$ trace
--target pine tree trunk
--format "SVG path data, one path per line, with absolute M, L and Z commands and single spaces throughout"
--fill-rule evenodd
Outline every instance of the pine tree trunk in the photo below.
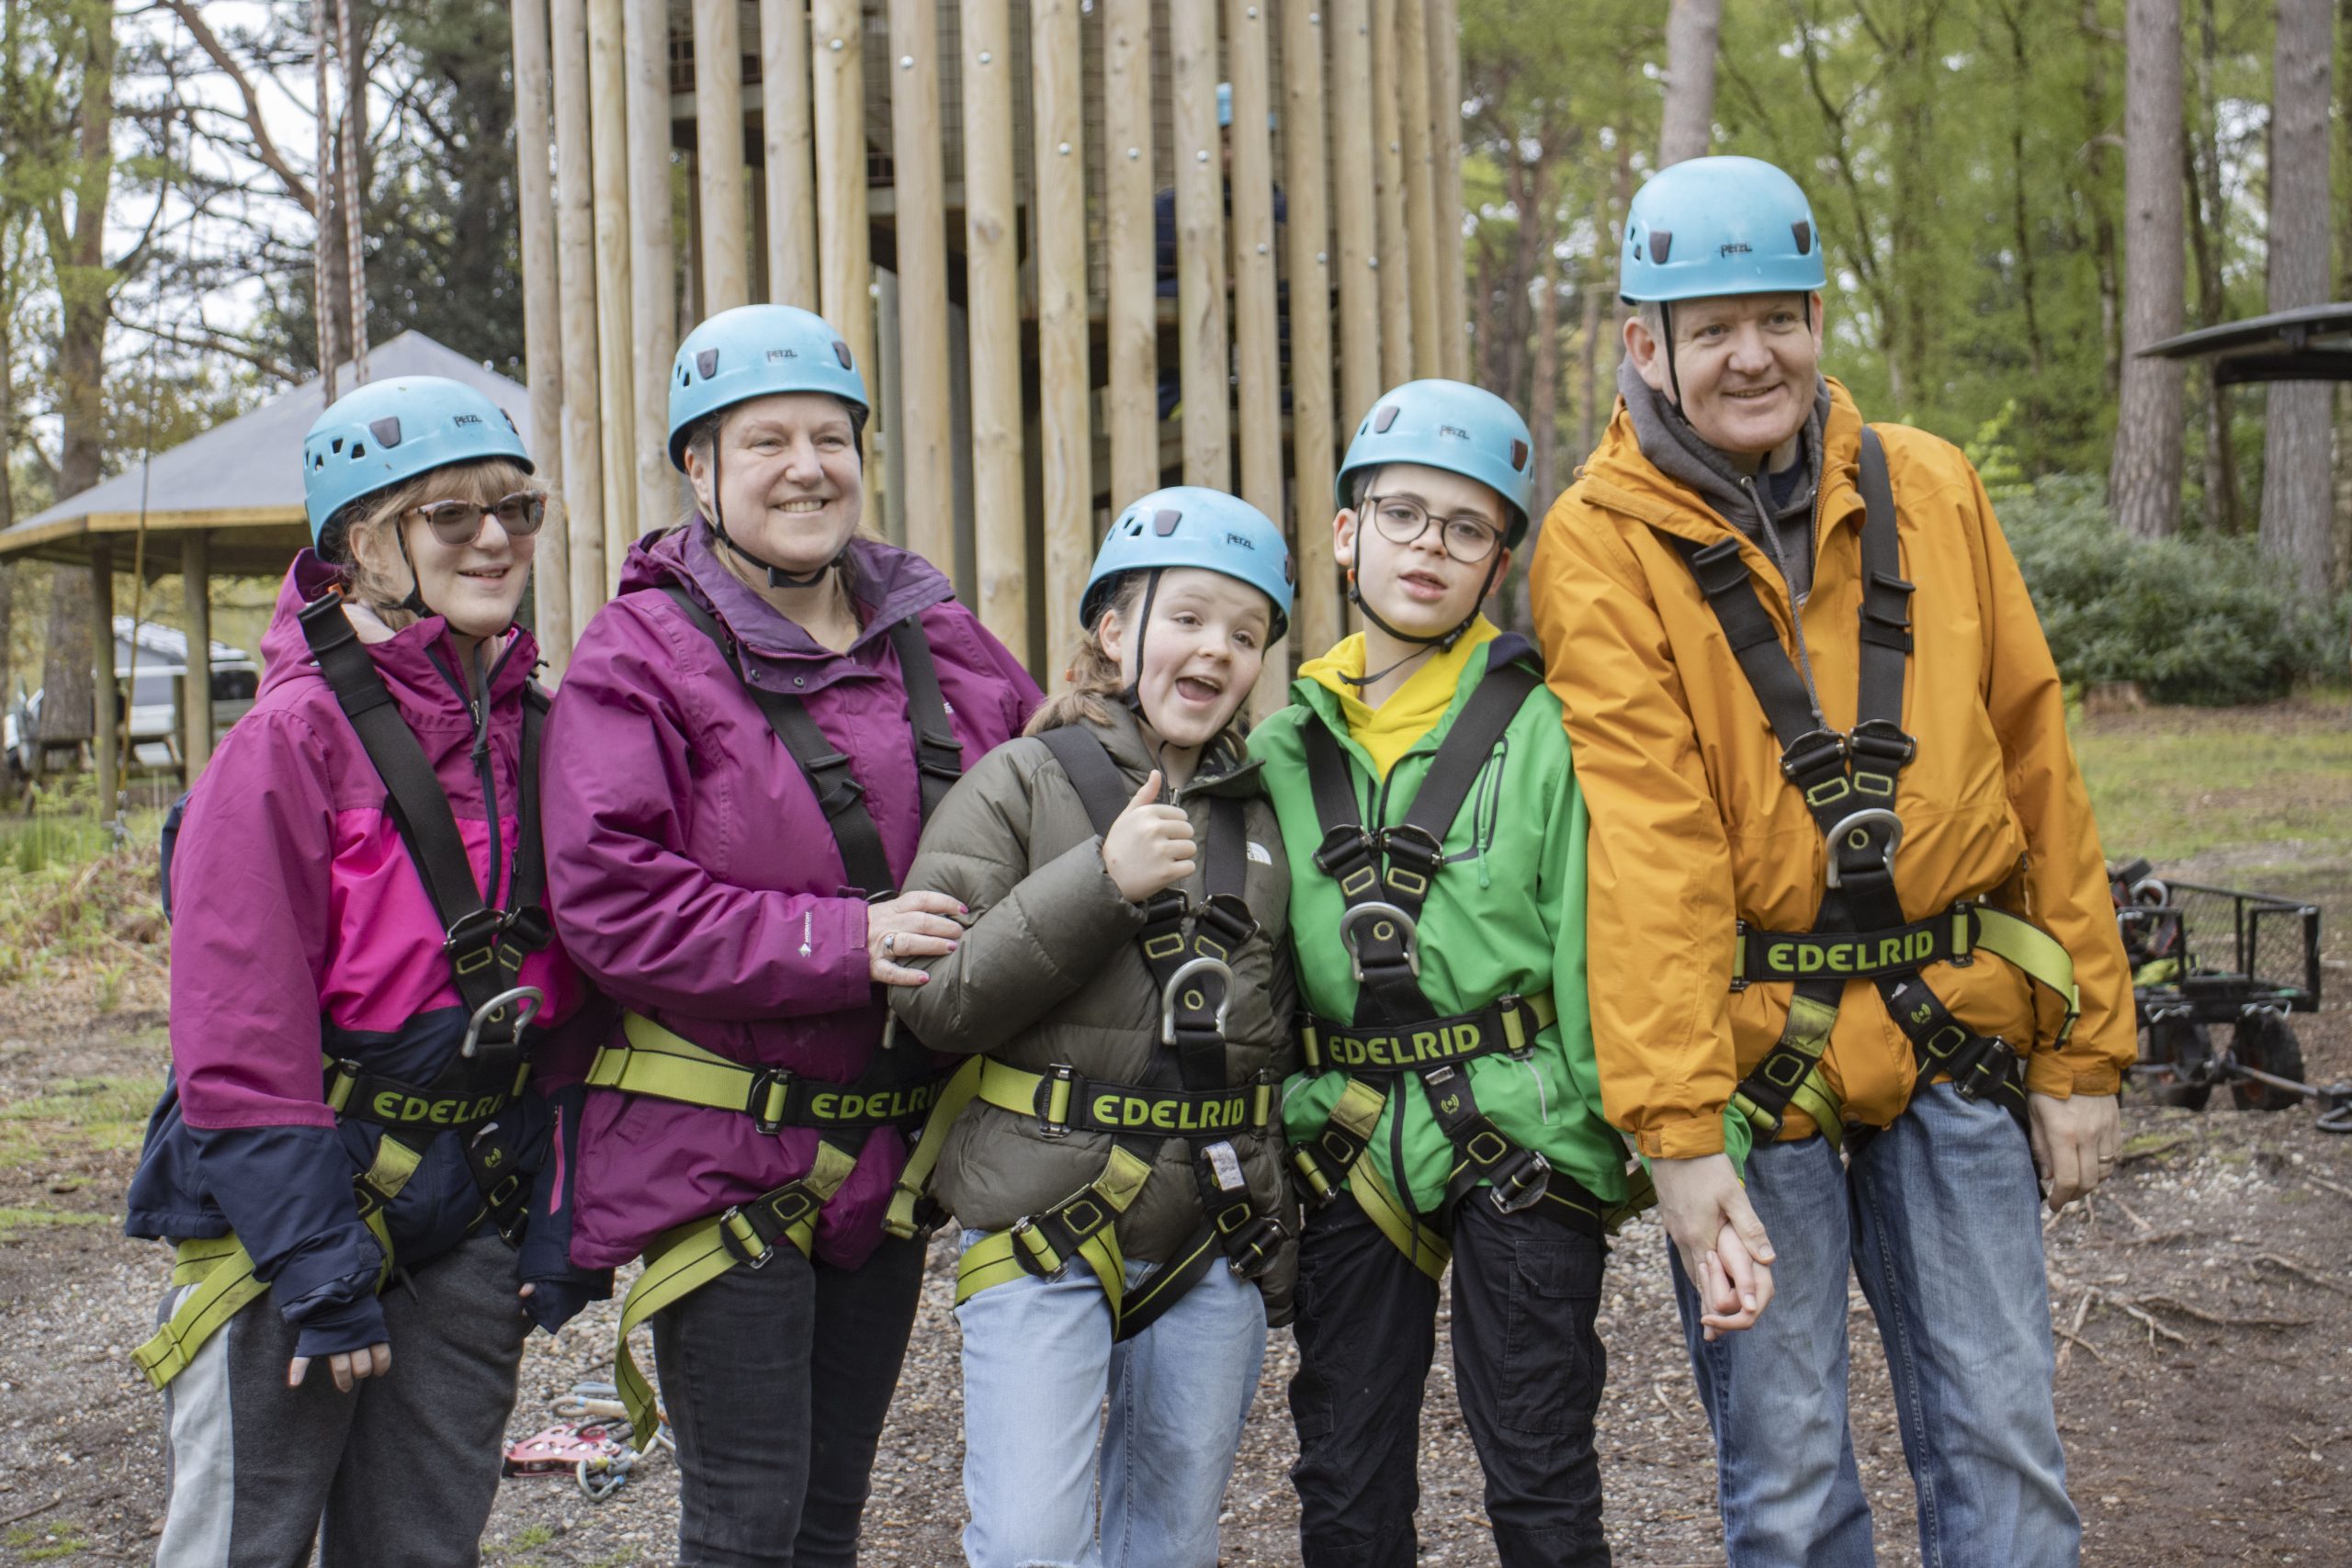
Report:
M 1707 154 L 1711 146 L 1722 0 L 1673 0 L 1667 25 L 1668 73 L 1660 140 L 1659 167 Z
M 61 327 L 56 362 L 62 430 L 58 491 L 61 498 L 77 495 L 99 481 L 104 445 L 103 349 L 110 310 L 110 277 L 104 265 L 103 246 L 111 171 L 113 14 L 110 7 L 93 7 L 81 13 L 100 25 L 86 36 L 83 56 L 75 210 L 67 255 L 53 258 L 61 303 Z M 45 644 L 41 728 L 44 739 L 81 739 L 93 732 L 92 604 L 88 572 L 70 568 L 54 571 Z
M 2103 197 L 2110 189 L 2109 122 L 2107 85 L 2108 42 L 2100 23 L 2098 0 L 2084 0 L 2079 23 L 2087 58 L 2083 82 L 2087 178 L 2083 197 L 2092 215 L 2091 246 L 2099 292 L 2102 354 L 2105 385 L 2110 398 L 2119 394 L 2120 380 L 2119 285 L 2115 228 Z
M 1600 400 L 1598 382 L 1599 340 L 1601 331 L 1601 292 L 1598 279 L 1587 278 L 1581 288 L 1581 314 L 1579 345 L 1578 458 L 1593 451 L 1599 436 Z
M 2270 311 L 2326 303 L 2331 268 L 2329 110 L 2334 61 L 2333 18 L 2328 0 L 2278 0 L 2270 139 L 2267 283 Z M 2296 584 L 2313 596 L 2324 596 L 2330 585 L 2333 539 L 2331 434 L 2334 388 L 2324 383 L 2274 382 L 2269 386 L 2260 539 L 2265 554 L 2286 563 Z
M 2219 46 L 2214 0 L 2201 0 L 2199 10 L 2199 49 L 2197 66 L 2198 117 L 2188 142 L 2190 246 L 2196 267 L 2199 326 L 2215 326 L 2226 319 L 2228 309 L 2217 228 L 2228 216 L 2222 193 L 2213 72 Z M 2232 536 L 2244 528 L 2230 420 L 2231 394 L 2221 379 L 2219 356 L 2209 358 L 2204 367 L 2205 473 L 2208 526 Z
M 2177 532 L 2180 509 L 2183 424 L 2182 368 L 2177 362 L 2140 357 L 2139 349 L 2181 332 L 2184 309 L 2184 183 L 2182 176 L 2183 98 L 2179 0 L 2126 0 L 2124 316 L 2120 399 L 2109 488 L 2113 514 L 2123 528 L 2139 537 L 2164 537 Z

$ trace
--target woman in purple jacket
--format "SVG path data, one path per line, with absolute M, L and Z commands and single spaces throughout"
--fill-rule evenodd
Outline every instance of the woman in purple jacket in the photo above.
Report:
M 170 1495 L 157 1561 L 170 1567 L 308 1562 L 316 1539 L 323 1564 L 472 1564 L 492 1501 L 529 1313 L 551 1329 L 607 1284 L 570 1269 L 560 1185 L 595 1021 L 543 915 L 534 758 L 546 698 L 530 685 L 537 649 L 514 624 L 546 504 L 519 437 L 499 406 L 464 384 L 422 376 L 369 384 L 324 411 L 304 442 L 305 495 L 316 547 L 294 562 L 266 638 L 263 692 L 196 784 L 170 864 L 172 1083 L 153 1117 L 129 1197 L 128 1232 L 179 1244 L 162 1328 L 135 1359 L 166 1397 Z
M 1030 678 L 922 558 L 860 534 L 865 386 L 841 337 L 817 315 L 785 306 L 751 306 L 720 313 L 688 334 L 671 378 L 670 457 L 694 485 L 695 516 L 632 547 L 617 598 L 600 610 L 573 653 L 549 727 L 548 835 L 556 919 L 568 949 L 627 1011 L 594 1065 L 580 1149 L 572 1258 L 587 1268 L 648 1259 L 625 1311 L 616 1373 L 642 1444 L 653 1432 L 652 1393 L 627 1349 L 628 1329 L 648 1319 L 683 1477 L 679 1560 L 684 1564 L 853 1564 L 873 1455 L 915 1314 L 923 1245 L 884 1237 L 883 1212 L 944 1065 L 905 1035 L 888 1036 L 878 987 L 922 983 L 900 960 L 953 951 L 958 906 L 938 894 L 895 895 L 930 807 L 966 765 L 1018 733 L 1040 695 Z

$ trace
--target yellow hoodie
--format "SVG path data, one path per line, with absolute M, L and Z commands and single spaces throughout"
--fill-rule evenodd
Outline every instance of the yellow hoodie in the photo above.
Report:
M 1454 646 L 1431 657 L 1376 709 L 1363 703 L 1359 688 L 1343 677 L 1362 678 L 1365 672 L 1366 649 L 1363 633 L 1350 635 L 1321 657 L 1306 661 L 1300 669 L 1300 677 L 1315 681 L 1339 695 L 1351 736 L 1374 761 L 1384 779 L 1412 746 L 1439 724 L 1453 702 L 1463 672 L 1472 658 L 1500 633 L 1482 614 Z

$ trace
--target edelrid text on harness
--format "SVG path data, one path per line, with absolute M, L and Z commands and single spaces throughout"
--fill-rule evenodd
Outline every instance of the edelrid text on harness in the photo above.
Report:
M 2025 1096 L 2020 1052 L 1999 1036 L 1982 1035 L 1957 1021 L 1918 973 L 1931 963 L 1967 964 L 1980 949 L 2004 958 L 2065 1002 L 2063 1040 L 2079 1010 L 2071 959 L 2056 941 L 2016 915 L 1968 900 L 1928 920 L 1905 921 L 1894 872 L 1904 827 L 1894 809 L 1898 779 L 1917 748 L 1902 725 L 1905 670 L 1913 647 L 1908 604 L 1916 586 L 1902 578 L 1899 525 L 1882 442 L 1867 426 L 1860 434 L 1860 485 L 1865 514 L 1860 539 L 1861 590 L 1857 724 L 1847 735 L 1827 728 L 1806 677 L 1790 659 L 1740 553 L 1737 536 L 1707 546 L 1669 535 L 1705 595 L 1781 749 L 1781 772 L 1802 795 L 1827 845 L 1826 884 L 1812 931 L 1781 933 L 1737 924 L 1732 989 L 1760 982 L 1792 982 L 1790 1010 L 1781 1036 L 1740 1085 L 1732 1103 L 1767 1137 L 1778 1132 L 1792 1105 L 1805 1111 L 1833 1144 L 1843 1134 L 1841 1108 L 1818 1070 L 1849 980 L 1870 979 L 1914 1048 L 1919 1084 L 1946 1074 L 1965 1100 L 1992 1095 L 2024 1125 Z
M 537 757 L 548 701 L 535 684 L 525 687 L 518 779 L 517 838 L 505 909 L 492 907 L 499 855 L 493 829 L 489 890 L 478 886 L 445 789 L 345 614 L 339 588 L 307 604 L 298 618 L 313 656 L 387 791 L 387 808 L 445 932 L 444 949 L 469 1021 L 457 1055 L 429 1084 L 414 1085 L 369 1072 L 356 1060 L 325 1057 L 322 1098 L 340 1121 L 371 1122 L 382 1130 L 374 1159 L 353 1181 L 358 1210 L 384 1254 L 379 1290 L 396 1266 L 385 1213 L 423 1162 L 426 1145 L 444 1132 L 456 1133 L 489 1217 L 510 1246 L 520 1240 L 528 1194 L 513 1151 L 487 1140 L 496 1115 L 521 1091 L 529 1073 L 526 1032 L 544 999 L 537 988 L 516 984 L 523 960 L 549 944 L 553 931 L 542 908 L 545 872 L 538 813 Z M 159 1390 L 184 1370 L 210 1335 L 268 1289 L 242 1244 L 228 1235 L 180 1243 L 172 1282 L 194 1286 L 153 1337 L 133 1352 L 134 1362 Z M 480 754 L 488 816 L 497 820 L 486 751 Z
M 1496 1208 L 1506 1213 L 1532 1210 L 1585 1235 L 1600 1236 L 1608 1207 L 1574 1179 L 1508 1137 L 1479 1110 L 1467 1070 L 1471 1061 L 1500 1053 L 1523 1061 L 1557 1014 L 1551 994 L 1506 995 L 1468 1012 L 1442 1016 L 1421 989 L 1417 921 L 1443 863 L 1445 837 L 1513 718 L 1541 682 L 1535 672 L 1514 661 L 1490 669 L 1448 729 L 1401 820 L 1375 830 L 1366 827 L 1350 764 L 1327 724 L 1306 723 L 1301 736 L 1317 815 L 1324 835 L 1315 864 L 1337 882 L 1347 906 L 1339 929 L 1359 988 L 1354 1018 L 1347 1021 L 1305 1016 L 1300 1033 L 1309 1072 L 1342 1071 L 1349 1080 L 1319 1134 L 1291 1146 L 1290 1159 L 1309 1199 L 1328 1204 L 1346 1187 L 1385 1235 L 1431 1278 L 1442 1276 L 1451 1253 L 1442 1227 L 1447 1213 L 1483 1181 Z M 1438 1128 L 1454 1151 L 1442 1211 L 1428 1217 L 1417 1213 L 1404 1181 L 1394 1193 L 1362 1159 L 1398 1077 L 1418 1078 Z
M 873 1130 L 889 1125 L 910 1136 L 930 1113 L 948 1079 L 918 1043 L 895 1044 L 895 1025 L 865 1076 L 849 1085 L 803 1077 L 780 1068 L 752 1067 L 712 1052 L 639 1014 L 623 1017 L 624 1042 L 599 1049 L 587 1085 L 749 1115 L 763 1134 L 801 1127 L 820 1134 L 810 1170 L 752 1201 L 663 1233 L 646 1248 L 646 1267 L 624 1303 L 616 1356 L 616 1381 L 640 1450 L 659 1428 L 654 1391 L 628 1348 L 635 1326 L 737 1266 L 762 1269 L 785 1242 L 808 1256 L 821 1211 L 846 1181 Z M 763 689 L 746 680 L 732 640 L 715 617 L 683 588 L 672 582 L 662 590 L 718 648 L 809 784 L 831 826 L 851 890 L 870 900 L 892 897 L 894 880 L 877 828 L 848 764 L 797 698 Z M 887 633 L 899 661 L 921 781 L 921 816 L 925 822 L 961 773 L 961 754 L 930 649 L 915 616 L 893 624 Z
M 1289 1237 L 1278 1218 L 1256 1206 L 1233 1137 L 1263 1135 L 1278 1120 L 1276 1084 L 1262 1073 L 1237 1085 L 1228 1079 L 1225 1024 L 1233 985 L 1232 956 L 1261 930 L 1244 900 L 1248 859 L 1243 802 L 1235 797 L 1213 797 L 1202 865 L 1205 897 L 1197 903 L 1173 887 L 1148 900 L 1137 946 L 1160 994 L 1159 1045 L 1145 1084 L 1090 1079 L 1066 1065 L 1034 1074 L 983 1056 L 961 1068 L 901 1179 L 888 1222 L 895 1235 L 911 1234 L 914 1209 L 955 1119 L 972 1099 L 1036 1119 L 1040 1136 L 1059 1140 L 1074 1131 L 1104 1134 L 1112 1143 L 1103 1172 L 1082 1190 L 966 1249 L 959 1266 L 956 1301 L 1023 1276 L 1050 1277 L 1074 1258 L 1083 1259 L 1101 1283 L 1121 1340 L 1143 1332 L 1223 1258 L 1235 1276 L 1252 1280 L 1264 1272 Z M 1114 1225 L 1143 1190 L 1165 1138 L 1188 1143 L 1204 1223 L 1174 1258 L 1130 1292 Z M 1041 736 L 1074 787 L 1097 833 L 1107 834 L 1133 794 L 1097 735 L 1080 726 L 1066 726 Z

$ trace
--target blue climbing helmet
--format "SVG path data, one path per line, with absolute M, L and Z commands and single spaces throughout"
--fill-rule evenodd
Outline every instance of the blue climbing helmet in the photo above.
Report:
M 1507 509 L 1506 547 L 1517 547 L 1528 531 L 1532 498 L 1532 435 L 1524 420 L 1506 400 L 1480 388 L 1447 379 L 1423 379 L 1402 384 L 1383 396 L 1361 421 L 1334 482 L 1335 505 L 1344 509 L 1351 504 L 1349 490 L 1351 476 L 1389 464 L 1414 464 L 1459 474 L 1486 485 L 1498 493 Z
M 512 418 L 484 392 L 460 382 L 439 377 L 406 376 L 364 384 L 326 408 L 310 427 L 303 443 L 304 500 L 314 547 L 330 520 L 351 502 L 440 467 L 488 458 L 505 458 L 532 472 L 534 467 Z
M 1292 557 L 1279 529 L 1262 512 L 1233 495 L 1204 487 L 1176 486 L 1151 492 L 1132 502 L 1115 520 L 1098 551 L 1080 604 L 1080 624 L 1091 630 L 1109 603 L 1118 582 L 1129 572 L 1192 567 L 1224 574 L 1265 592 L 1273 606 L 1270 644 L 1286 632 L 1295 575 Z
M 822 317 L 807 310 L 786 305 L 753 304 L 725 310 L 704 321 L 689 333 L 677 350 L 670 382 L 668 452 L 672 463 L 683 473 L 686 434 L 702 418 L 745 401 L 772 394 L 815 392 L 829 394 L 852 406 L 861 425 L 870 407 L 865 385 L 845 341 Z
M 1628 304 L 1759 293 L 1811 293 L 1827 286 L 1818 231 L 1805 194 L 1789 175 L 1771 164 L 1747 157 L 1724 155 L 1688 159 L 1657 173 L 1634 194 L 1626 220 L 1621 271 L 1621 298 Z

